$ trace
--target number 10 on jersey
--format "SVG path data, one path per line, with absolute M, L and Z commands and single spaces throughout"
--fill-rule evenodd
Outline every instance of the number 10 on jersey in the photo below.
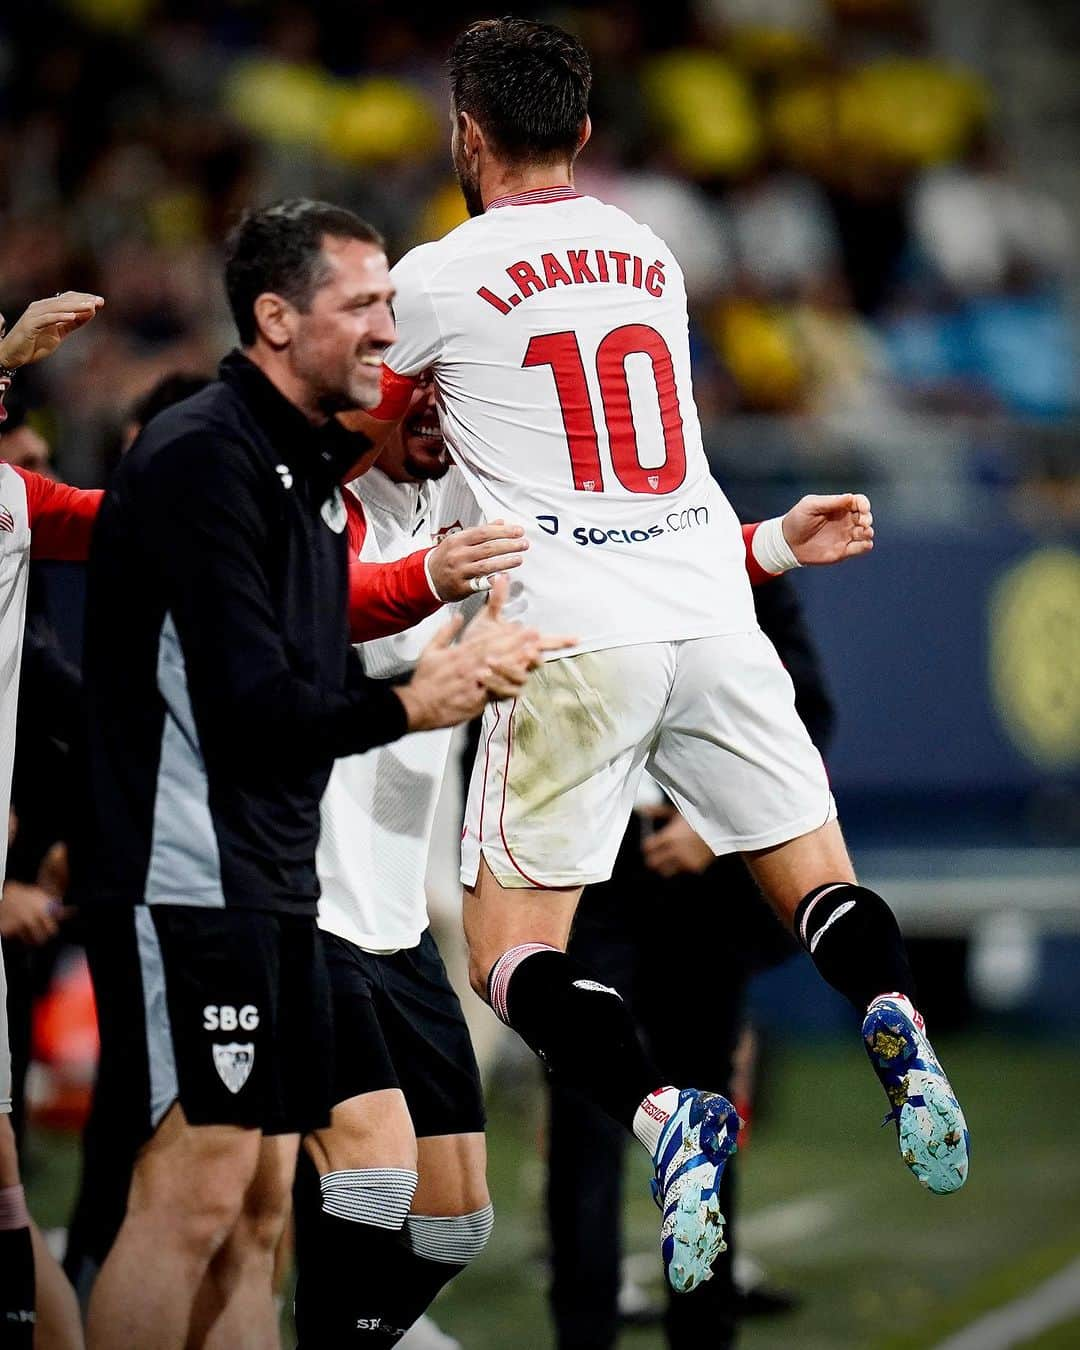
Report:
M 686 456 L 683 429 L 671 353 L 661 334 L 649 325 L 632 324 L 613 329 L 598 344 L 595 360 L 613 472 L 621 485 L 630 492 L 662 495 L 678 489 L 686 475 Z M 530 340 L 522 364 L 524 368 L 551 366 L 570 455 L 574 486 L 579 491 L 604 492 L 604 485 L 594 409 L 592 405 L 580 346 L 575 331 L 537 335 Z M 660 465 L 650 468 L 641 464 L 626 366 L 627 358 L 638 353 L 649 358 L 658 403 L 666 457 Z

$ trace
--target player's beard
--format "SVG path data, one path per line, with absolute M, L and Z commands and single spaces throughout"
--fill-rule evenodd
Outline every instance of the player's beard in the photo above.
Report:
M 429 453 L 414 454 L 406 444 L 403 460 L 403 467 L 412 480 L 419 482 L 441 480 L 450 469 L 450 459 L 445 455 L 441 458 L 433 456 Z
M 474 217 L 484 214 L 485 208 L 479 185 L 479 176 L 477 171 L 462 161 L 461 156 L 455 156 L 454 167 L 459 184 L 469 216 Z

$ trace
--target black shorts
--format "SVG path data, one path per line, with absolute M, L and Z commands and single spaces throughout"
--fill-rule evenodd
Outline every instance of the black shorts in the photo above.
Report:
M 482 1132 L 486 1123 L 479 1072 L 464 1016 L 429 929 L 416 947 L 388 955 L 374 955 L 335 935 L 322 933 L 332 995 L 335 1044 L 333 1104 L 377 1090 L 398 1088 L 403 1092 L 417 1137 Z
M 328 980 L 315 918 L 252 910 L 167 906 L 139 906 L 88 911 L 87 946 L 97 1003 L 101 1045 L 98 1089 L 118 1126 L 136 1148 L 147 1140 L 174 1101 L 179 1102 L 189 1123 L 234 1125 L 274 1134 L 309 1131 L 327 1124 L 330 1102 L 332 1032 Z

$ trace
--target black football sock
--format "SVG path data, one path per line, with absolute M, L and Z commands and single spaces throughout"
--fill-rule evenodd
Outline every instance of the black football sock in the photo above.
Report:
M 16 1350 L 32 1350 L 35 1319 L 35 1269 L 31 1235 L 22 1186 L 0 1187 L 0 1345 Z
M 590 978 L 589 970 L 561 951 L 542 944 L 529 944 L 509 950 L 493 965 L 488 984 L 489 1002 L 499 1017 L 516 1031 L 541 1059 L 554 1082 L 575 1089 L 632 1131 L 637 1110 L 646 1097 L 667 1083 L 643 1050 L 629 1009 L 615 990 Z
M 298 1350 L 382 1350 L 397 1343 L 445 1286 L 482 1247 L 491 1226 L 491 1210 L 452 1219 L 405 1218 L 400 1208 L 401 1194 L 382 1205 L 375 1184 L 380 1169 L 333 1173 L 320 1181 L 308 1157 L 301 1155 L 294 1192 L 298 1274 L 295 1305 Z M 393 1212 L 394 1227 L 382 1227 L 372 1221 L 380 1212 Z M 388 1177 L 394 1191 L 399 1179 Z
M 883 898 L 867 888 L 849 883 L 832 883 L 815 888 L 799 904 L 792 923 L 796 935 L 809 954 L 822 977 L 854 1005 L 861 1016 L 875 996 L 893 992 L 904 994 L 914 1002 L 914 984 L 903 939 L 895 917 Z

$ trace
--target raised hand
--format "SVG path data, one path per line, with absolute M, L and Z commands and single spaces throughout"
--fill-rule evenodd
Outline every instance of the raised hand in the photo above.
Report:
M 40 361 L 54 352 L 64 339 L 90 321 L 105 303 L 103 298 L 93 294 L 68 291 L 54 297 L 33 302 L 0 340 L 0 366 L 15 369 Z
M 783 517 L 783 535 L 799 563 L 803 565 L 828 565 L 865 554 L 872 550 L 874 537 L 873 522 L 869 499 L 864 494 L 847 493 L 832 495 L 806 495 Z
M 461 645 L 473 645 L 484 652 L 489 672 L 485 682 L 490 696 L 497 699 L 517 697 L 524 689 L 529 673 L 541 663 L 545 652 L 569 649 L 578 639 L 563 635 L 542 635 L 537 630 L 507 621 L 501 616 L 508 590 L 508 582 L 505 577 L 497 577 L 494 583 L 488 602 L 466 630 Z
M 406 710 L 409 731 L 426 730 L 457 725 L 470 720 L 481 711 L 489 696 L 486 681 L 490 673 L 485 652 L 481 648 L 452 644 L 461 629 L 463 620 L 460 615 L 455 615 L 439 631 L 424 648 L 410 681 L 395 690 Z

